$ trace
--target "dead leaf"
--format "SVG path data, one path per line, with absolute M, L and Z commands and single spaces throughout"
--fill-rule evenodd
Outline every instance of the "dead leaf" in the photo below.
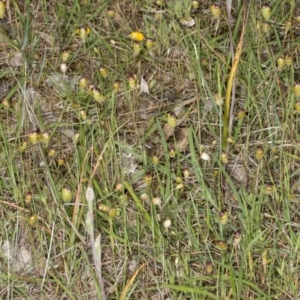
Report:
M 246 171 L 243 165 L 241 164 L 236 164 L 232 166 L 228 166 L 231 176 L 238 182 L 243 185 L 246 185 L 248 181 L 248 176 Z
M 175 127 L 171 127 L 168 123 L 166 123 L 163 128 L 164 135 L 166 140 L 170 139 L 169 138 L 169 137 L 173 136 L 175 131 Z
M 35 108 L 38 103 L 39 105 L 42 97 L 38 92 L 36 92 L 34 88 L 30 87 L 28 87 L 25 92 L 24 98 L 27 100 L 31 107 Z
M 54 51 L 57 52 L 60 50 L 58 46 L 55 46 L 55 40 L 54 36 L 52 36 L 46 33 L 42 32 L 36 32 L 41 38 L 42 39 L 48 44 L 49 44 Z
M 67 96 L 70 92 L 74 91 L 78 82 L 79 76 L 70 77 L 70 76 L 57 73 L 58 74 L 53 74 L 48 77 L 45 81 L 46 84 L 53 87 L 56 92 L 61 96 L 63 97 Z
M 149 94 L 149 88 L 147 82 L 143 79 L 145 78 L 141 77 L 140 89 L 140 93 Z
M 22 66 L 23 62 L 22 57 L 22 53 L 20 52 L 15 52 L 9 59 L 9 64 L 13 67 L 18 67 Z
M 175 149 L 179 152 L 184 152 L 186 150 L 189 143 L 188 142 L 188 128 L 181 128 L 178 133 L 177 140 L 176 138 Z

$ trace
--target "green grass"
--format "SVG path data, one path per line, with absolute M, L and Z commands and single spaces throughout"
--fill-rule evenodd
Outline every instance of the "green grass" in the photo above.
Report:
M 299 159 L 299 115 L 295 109 L 298 98 L 292 88 L 299 80 L 299 12 L 293 1 L 268 1 L 272 9 L 269 32 L 265 33 L 260 0 L 249 3 L 243 47 L 235 79 L 235 103 L 233 109 L 233 126 L 229 135 L 233 141 L 228 147 L 226 165 L 221 158 L 225 107 L 215 100 L 225 97 L 232 61 L 225 0 L 220 2 L 221 18 L 213 19 L 210 10 L 210 1 L 199 1 L 199 10 L 191 10 L 191 1 L 167 1 L 160 7 L 150 0 L 124 1 L 26 1 L 7 1 L 9 7 L 0 23 L 0 177 L 0 225 L 2 229 L 0 255 L 0 299 L 283 299 L 299 299 L 299 294 Z M 244 1 L 232 2 L 232 31 L 234 52 L 239 42 L 243 23 Z M 155 47 L 149 52 L 141 41 L 141 53 L 134 56 L 129 33 L 141 30 L 145 36 L 155 40 Z M 108 99 L 98 104 L 86 89 L 79 89 L 78 79 L 83 77 L 99 88 Z M 153 101 L 152 114 L 145 118 L 140 105 L 144 98 Z M 60 71 L 62 50 L 69 48 L 70 52 L 65 76 Z M 34 133 L 49 133 L 50 140 L 33 143 L 30 137 Z M 150 95 L 139 95 L 141 76 L 149 83 Z M 174 133 L 167 123 L 169 111 L 178 114 Z M 277 64 L 278 58 L 293 57 L 293 63 L 280 69 Z M 82 25 L 91 31 L 84 41 L 75 32 Z M 64 201 L 60 192 L 66 186 L 72 191 L 72 201 Z M 87 186 L 92 187 L 95 196 L 89 209 L 86 197 Z M 180 23 L 191 15 L 196 24 L 189 28 Z M 219 213 L 225 209 L 228 213 L 228 221 L 223 225 Z M 114 92 L 112 86 L 117 79 L 121 82 L 120 91 Z M 105 67 L 109 74 L 105 78 L 100 75 L 99 67 Z M 236 245 L 235 232 L 241 232 L 241 241 Z M 137 87 L 130 88 L 129 78 L 134 78 Z M 11 260 L 7 259 L 7 240 L 10 246 Z M 258 147 L 264 150 L 262 158 L 257 158 Z M 109 9 L 115 12 L 113 19 L 106 16 Z M 151 184 L 145 184 L 145 176 L 150 174 Z M 209 161 L 201 159 L 204 152 L 208 154 Z M 286 24 L 290 19 L 293 25 L 287 31 Z M 243 117 L 238 117 L 243 109 L 246 113 Z M 175 149 L 175 158 L 171 154 L 171 148 Z

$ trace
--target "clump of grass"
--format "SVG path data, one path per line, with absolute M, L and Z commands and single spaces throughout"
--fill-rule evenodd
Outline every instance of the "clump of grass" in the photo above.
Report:
M 229 2 L 187 1 L 107 1 L 100 4 L 88 0 L 45 3 L 37 0 L 33 11 L 31 1 L 6 1 L 2 22 L 0 33 L 1 54 L 0 63 L 0 157 L 1 225 L 3 229 L 1 244 L 1 298 L 58 298 L 161 299 L 165 297 L 177 299 L 248 299 L 261 298 L 268 299 L 299 298 L 299 269 L 297 224 L 299 220 L 298 123 L 299 112 L 298 41 L 299 17 L 295 6 L 288 1 L 270 3 L 270 6 L 236 1 L 230 8 Z M 28 263 L 20 269 L 8 256 L 7 244 L 17 258 L 20 249 L 26 249 Z

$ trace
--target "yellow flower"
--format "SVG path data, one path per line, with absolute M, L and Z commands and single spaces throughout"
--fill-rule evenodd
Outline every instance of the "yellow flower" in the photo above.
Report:
M 132 40 L 137 41 L 139 42 L 144 40 L 145 37 L 144 37 L 143 33 L 142 33 L 138 31 L 134 31 L 136 32 L 132 32 L 129 36 Z

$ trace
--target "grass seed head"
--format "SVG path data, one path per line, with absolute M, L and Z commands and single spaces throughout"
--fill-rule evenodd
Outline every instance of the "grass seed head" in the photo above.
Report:
M 269 21 L 271 17 L 271 7 L 268 5 L 263 5 L 261 9 L 261 14 L 265 21 Z
M 219 4 L 217 3 L 213 3 L 212 5 L 211 3 L 210 10 L 210 11 L 214 19 L 219 19 L 221 14 L 221 8 Z

